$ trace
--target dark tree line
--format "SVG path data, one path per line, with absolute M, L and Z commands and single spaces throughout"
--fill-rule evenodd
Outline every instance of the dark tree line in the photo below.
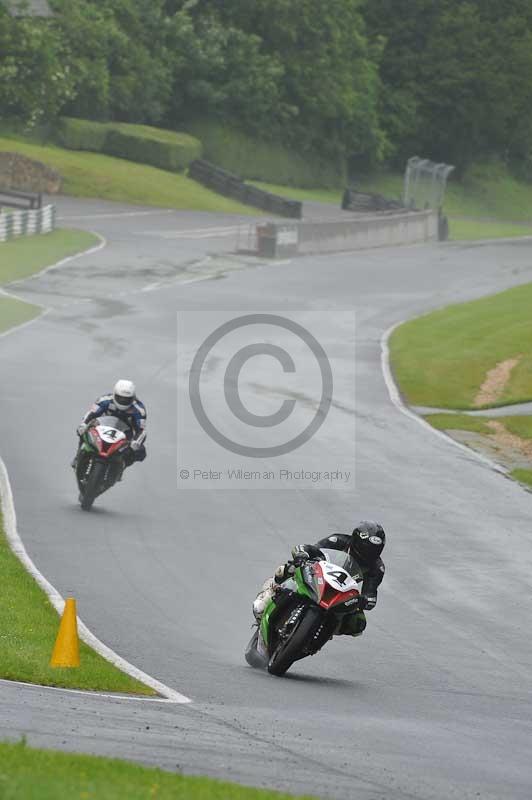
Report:
M 56 14 L 51 20 L 11 17 L 0 1 L 0 108 L 3 114 L 31 126 L 64 114 L 94 119 L 138 122 L 180 129 L 193 117 L 225 119 L 251 134 L 336 158 L 346 158 L 370 165 L 386 160 L 400 162 L 415 153 L 467 167 L 473 160 L 495 156 L 532 172 L 532 5 L 529 0 L 331 0 L 133 0 L 49 0 Z

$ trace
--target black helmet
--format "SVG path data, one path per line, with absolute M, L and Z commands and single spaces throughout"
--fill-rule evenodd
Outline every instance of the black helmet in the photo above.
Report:
M 383 528 L 379 523 L 372 521 L 365 520 L 358 523 L 353 530 L 349 552 L 355 559 L 366 563 L 375 561 L 381 554 L 385 544 L 386 536 Z

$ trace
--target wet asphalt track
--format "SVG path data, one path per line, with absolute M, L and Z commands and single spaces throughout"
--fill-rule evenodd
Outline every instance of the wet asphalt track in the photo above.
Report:
M 36 565 L 62 593 L 75 593 L 83 619 L 100 638 L 133 663 L 194 700 L 190 707 L 93 697 L 0 684 L 0 738 L 26 734 L 31 744 L 126 757 L 169 768 L 330 798 L 443 800 L 473 798 L 528 800 L 532 792 L 531 495 L 400 414 L 390 402 L 380 368 L 380 338 L 389 325 L 441 305 L 486 294 L 532 278 L 531 244 L 421 246 L 295 260 L 288 264 L 250 264 L 231 258 L 204 260 L 209 253 L 227 253 L 234 248 L 234 216 L 154 211 L 130 217 L 131 209 L 93 202 L 61 202 L 62 222 L 99 231 L 109 242 L 105 250 L 12 288 L 20 296 L 53 309 L 46 317 L 0 341 L 0 443 L 13 486 L 21 536 Z M 346 422 L 356 418 L 356 491 L 177 491 L 175 476 L 175 318 L 177 309 L 276 310 L 302 306 L 331 310 L 353 305 L 357 311 L 357 402 L 346 403 Z M 388 572 L 365 635 L 357 641 L 337 639 L 315 658 L 297 664 L 284 680 L 248 669 L 241 655 L 250 630 L 250 604 L 258 585 L 296 541 L 313 540 L 334 529 L 346 529 L 359 517 L 379 517 L 390 534 L 385 556 Z M 149 459 L 85 515 L 78 509 L 70 462 L 80 410 L 116 376 L 134 375 L 150 412 Z M 201 567 L 201 591 L 195 594 L 195 566 Z M 226 270 L 224 279 L 189 282 Z

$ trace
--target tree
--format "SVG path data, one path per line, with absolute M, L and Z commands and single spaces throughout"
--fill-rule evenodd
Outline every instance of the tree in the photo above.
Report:
M 370 36 L 384 36 L 385 44 L 380 75 L 385 86 L 382 110 L 383 125 L 395 146 L 396 156 L 401 161 L 414 153 L 453 163 L 463 172 L 472 161 L 495 155 L 505 158 L 522 157 L 532 126 L 532 11 L 528 0 L 510 0 L 502 5 L 491 0 L 371 0 L 367 5 L 365 15 Z
M 33 127 L 40 121 L 54 117 L 74 93 L 73 80 L 65 59 L 65 49 L 61 38 L 53 28 L 42 20 L 22 17 L 12 18 L 2 6 L 0 6 L 0 106 L 3 116 L 19 120 L 29 127 Z
M 215 116 L 235 121 L 252 132 L 277 129 L 290 115 L 291 109 L 283 102 L 280 89 L 284 71 L 279 58 L 261 52 L 260 39 L 229 24 L 223 24 L 216 12 L 209 11 L 195 18 L 182 11 L 174 15 L 169 24 L 169 47 L 174 54 L 173 73 L 173 88 L 169 116 L 175 124 L 187 117 L 202 116 Z
M 158 123 L 166 112 L 171 88 L 170 59 L 165 40 L 164 0 L 52 0 L 56 13 L 55 24 L 69 52 L 72 72 L 76 83 L 76 98 L 65 111 L 75 115 L 106 119 L 114 118 L 126 121 Z
M 216 13 L 225 25 L 238 26 L 247 34 L 258 36 L 262 43 L 262 52 L 276 58 L 284 66 L 284 75 L 280 88 L 281 99 L 293 117 L 283 131 L 286 139 L 301 148 L 317 149 L 328 155 L 363 155 L 369 159 L 380 158 L 385 150 L 385 140 L 379 125 L 377 106 L 379 87 L 378 67 L 379 43 L 371 47 L 366 39 L 364 22 L 360 12 L 361 0 L 301 0 L 297 3 L 287 0 L 197 0 L 190 9 L 190 14 L 198 18 L 210 10 Z

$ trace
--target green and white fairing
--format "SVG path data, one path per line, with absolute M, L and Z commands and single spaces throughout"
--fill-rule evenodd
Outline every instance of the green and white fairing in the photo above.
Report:
M 363 577 L 360 567 L 350 555 L 342 551 L 322 549 L 324 559 L 312 560 L 295 569 L 293 577 L 289 577 L 281 584 L 280 588 L 302 598 L 306 598 L 325 611 L 333 611 L 340 614 L 353 613 L 357 599 L 361 592 Z M 267 606 L 261 619 L 257 644 L 257 651 L 262 658 L 269 659 L 270 621 L 280 602 L 278 597 L 274 597 Z

